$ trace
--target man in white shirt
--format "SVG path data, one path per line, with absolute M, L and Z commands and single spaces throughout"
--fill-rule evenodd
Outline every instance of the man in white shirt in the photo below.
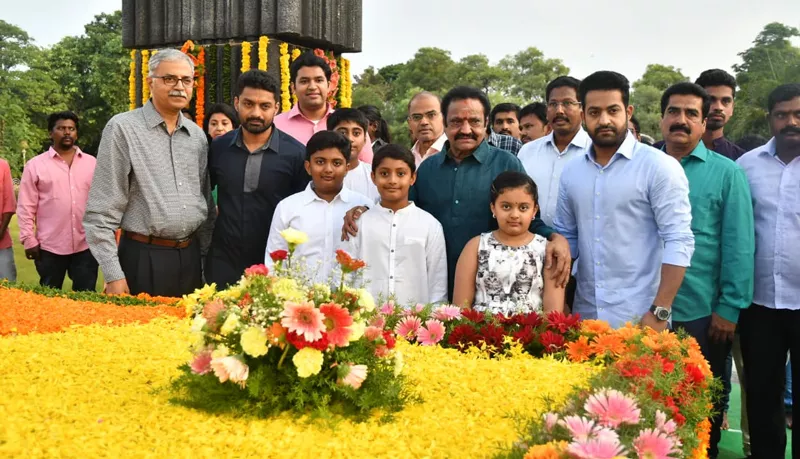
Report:
M 380 203 L 364 213 L 359 222 L 358 235 L 352 238 L 352 253 L 367 263 L 364 274 L 368 289 L 375 297 L 385 300 L 392 298 L 400 306 L 409 307 L 419 303 L 443 303 L 447 301 L 448 276 L 445 240 L 442 226 L 435 217 L 408 200 L 409 189 L 416 179 L 416 168 L 414 158 L 409 150 L 397 144 L 387 144 L 377 151 L 374 158 L 372 174 L 381 196 Z
M 425 91 L 413 95 L 408 106 L 408 123 L 412 136 L 416 141 L 411 150 L 417 166 L 423 161 L 441 151 L 447 138 L 444 132 L 444 127 L 441 109 L 441 99 L 433 93 Z
M 351 153 L 351 146 L 348 139 L 335 131 L 320 131 L 312 136 L 307 145 L 305 166 L 307 171 L 312 176 L 312 181 L 304 191 L 290 196 L 280 202 L 275 210 L 268 238 L 265 259 L 265 264 L 272 269 L 273 263 L 269 254 L 277 250 L 285 250 L 289 247 L 280 232 L 291 227 L 308 235 L 308 241 L 296 248 L 293 258 L 295 262 L 299 261 L 305 265 L 306 272 L 313 281 L 328 284 L 335 265 L 335 251 L 346 246 L 339 237 L 342 221 L 347 210 L 355 206 L 374 204 L 367 197 L 347 189 L 343 183 Z
M 519 152 L 518 156 L 528 174 L 537 185 L 539 192 L 539 199 L 542 220 L 549 226 L 553 226 L 556 210 L 561 173 L 566 163 L 573 158 L 582 156 L 591 145 L 591 139 L 581 126 L 581 112 L 577 94 L 580 81 L 570 76 L 560 76 L 549 83 L 546 89 L 547 111 L 548 122 L 553 126 L 552 132 L 546 136 L 525 144 Z
M 752 306 L 741 313 L 739 321 L 742 356 L 747 378 L 746 384 L 747 412 L 749 419 L 751 454 L 756 458 L 784 457 L 787 440 L 785 432 L 783 399 L 786 355 L 789 351 L 794 359 L 792 383 L 798 382 L 800 368 L 796 358 L 800 353 L 800 260 L 797 256 L 797 242 L 800 237 L 800 159 L 800 83 L 780 85 L 768 97 L 768 120 L 773 137 L 768 143 L 741 156 L 737 161 L 746 173 L 751 189 L 755 227 L 755 277 Z M 792 441 L 795 448 L 800 444 L 800 432 L 793 428 Z M 798 419 L 800 404 L 793 402 L 792 417 Z M 798 393 L 800 386 L 793 384 L 792 393 Z
M 372 166 L 360 160 L 358 156 L 368 139 L 367 134 L 369 126 L 369 120 L 360 109 L 344 108 L 333 112 L 327 119 L 327 129 L 338 132 L 350 140 L 351 144 L 351 155 L 348 165 L 348 172 L 344 180 L 344 187 L 370 198 L 373 202 L 377 202 L 379 195 L 376 187 L 371 178 Z

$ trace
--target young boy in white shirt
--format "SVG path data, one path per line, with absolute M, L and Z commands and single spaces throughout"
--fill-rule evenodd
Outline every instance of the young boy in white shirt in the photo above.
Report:
M 379 195 L 376 187 L 371 178 L 371 165 L 359 160 L 358 155 L 366 143 L 369 122 L 364 113 L 359 110 L 351 108 L 338 109 L 327 117 L 327 130 L 339 132 L 351 141 L 351 156 L 348 166 L 348 171 L 343 184 L 349 189 L 366 196 L 374 203 L 378 201 Z
M 306 155 L 305 168 L 312 180 L 304 191 L 291 195 L 280 202 L 276 207 L 269 233 L 265 257 L 265 264 L 272 269 L 273 263 L 269 254 L 276 250 L 288 250 L 288 245 L 279 233 L 285 229 L 292 228 L 308 234 L 308 241 L 297 246 L 293 258 L 295 262 L 304 260 L 307 272 L 314 282 L 329 283 L 329 279 L 335 265 L 335 250 L 346 247 L 346 243 L 340 241 L 341 226 L 345 213 L 352 207 L 362 205 L 371 206 L 375 204 L 370 199 L 345 187 L 343 183 L 351 153 L 351 145 L 348 139 L 335 131 L 320 131 L 312 136 L 306 146 Z
M 445 241 L 442 227 L 436 218 L 409 201 L 409 189 L 416 179 L 416 168 L 414 156 L 408 149 L 396 144 L 386 144 L 376 151 L 374 156 L 371 175 L 380 195 L 380 204 L 373 206 L 360 217 L 358 235 L 351 239 L 352 255 L 365 261 L 367 265 L 363 276 L 368 283 L 366 287 L 374 297 L 387 299 L 394 297 L 396 304 L 406 307 L 419 303 L 443 303 L 447 302 L 448 279 Z

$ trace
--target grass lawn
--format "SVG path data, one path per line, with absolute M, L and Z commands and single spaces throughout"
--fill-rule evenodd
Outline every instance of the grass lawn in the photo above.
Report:
M 17 281 L 31 284 L 39 284 L 39 276 L 37 272 L 33 261 L 26 258 L 23 246 L 19 241 L 18 232 L 19 232 L 16 215 L 11 220 L 9 227 L 12 239 L 16 266 L 17 270 Z M 101 271 L 99 273 L 96 288 L 98 291 L 102 289 L 104 283 Z M 66 276 L 63 288 L 66 290 L 72 290 L 72 281 Z

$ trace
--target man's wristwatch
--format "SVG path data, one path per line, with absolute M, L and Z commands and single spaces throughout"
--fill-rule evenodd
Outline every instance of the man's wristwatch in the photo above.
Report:
M 671 310 L 667 308 L 661 306 L 651 305 L 650 312 L 660 321 L 668 321 L 671 317 Z

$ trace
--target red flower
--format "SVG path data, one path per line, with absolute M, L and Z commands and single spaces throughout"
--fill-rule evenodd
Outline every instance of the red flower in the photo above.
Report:
M 477 342 L 477 334 L 472 325 L 466 324 L 461 324 L 453 328 L 449 336 L 447 341 L 450 346 L 457 347 L 463 349 L 470 345 Z
M 277 250 L 270 253 L 270 256 L 274 263 L 275 262 L 282 261 L 287 259 L 288 257 L 288 251 L 284 250 Z
M 492 324 L 487 324 L 480 328 L 478 339 L 489 345 L 497 349 L 502 349 L 505 335 L 505 330 L 501 326 Z
M 269 272 L 268 268 L 263 264 L 256 264 L 258 265 L 253 265 L 248 268 L 246 268 L 244 272 L 247 277 L 251 277 L 256 275 L 267 276 Z
M 564 347 L 565 341 L 564 336 L 553 332 L 549 330 L 542 333 L 539 337 L 539 341 L 544 348 L 545 353 L 551 353 L 556 352 L 560 350 Z
M 507 316 L 499 313 L 494 315 L 494 318 L 500 323 L 505 326 L 513 325 L 517 323 L 517 319 L 518 315 Z
M 563 334 L 570 330 L 579 328 L 580 315 L 575 314 L 566 315 L 559 311 L 552 311 L 547 315 L 548 323 L 548 328 L 556 330 Z
M 659 354 L 656 354 L 654 357 L 658 360 L 661 366 L 662 372 L 664 374 L 668 374 L 672 373 L 675 369 L 675 364 L 671 359 L 666 358 Z
M 513 333 L 512 336 L 514 338 L 518 341 L 524 346 L 526 346 L 534 341 L 535 335 L 533 327 L 529 325 L 527 325 L 518 331 Z
M 523 326 L 527 326 L 536 327 L 540 325 L 543 320 L 541 316 L 535 312 L 529 312 L 531 313 L 521 314 L 515 315 L 514 317 L 519 325 Z
M 705 381 L 705 377 L 701 369 L 698 365 L 691 363 L 685 365 L 686 380 L 690 383 L 698 385 L 704 385 Z
M 243 307 L 252 304 L 253 302 L 251 295 L 247 291 L 240 300 L 239 299 L 238 305 Z
M 363 260 L 357 259 L 352 258 L 348 253 L 341 249 L 336 251 L 336 260 L 341 266 L 342 271 L 345 273 L 352 273 L 362 268 L 367 265 Z
M 629 378 L 642 378 L 652 375 L 652 370 L 651 366 L 643 357 L 635 360 L 621 360 L 616 363 L 615 366 L 622 376 Z
M 394 349 L 396 343 L 396 339 L 394 333 L 390 330 L 384 330 L 382 334 L 385 341 L 386 341 L 386 345 L 389 350 Z
M 318 340 L 312 342 L 308 342 L 303 336 L 299 335 L 294 332 L 288 332 L 286 335 L 286 339 L 288 342 L 299 350 L 308 347 L 322 351 L 326 350 L 329 344 L 326 333 L 322 333 L 322 337 Z
M 477 324 L 485 322 L 485 315 L 482 313 L 473 309 L 462 309 L 462 318 L 463 318 L 469 321 Z

